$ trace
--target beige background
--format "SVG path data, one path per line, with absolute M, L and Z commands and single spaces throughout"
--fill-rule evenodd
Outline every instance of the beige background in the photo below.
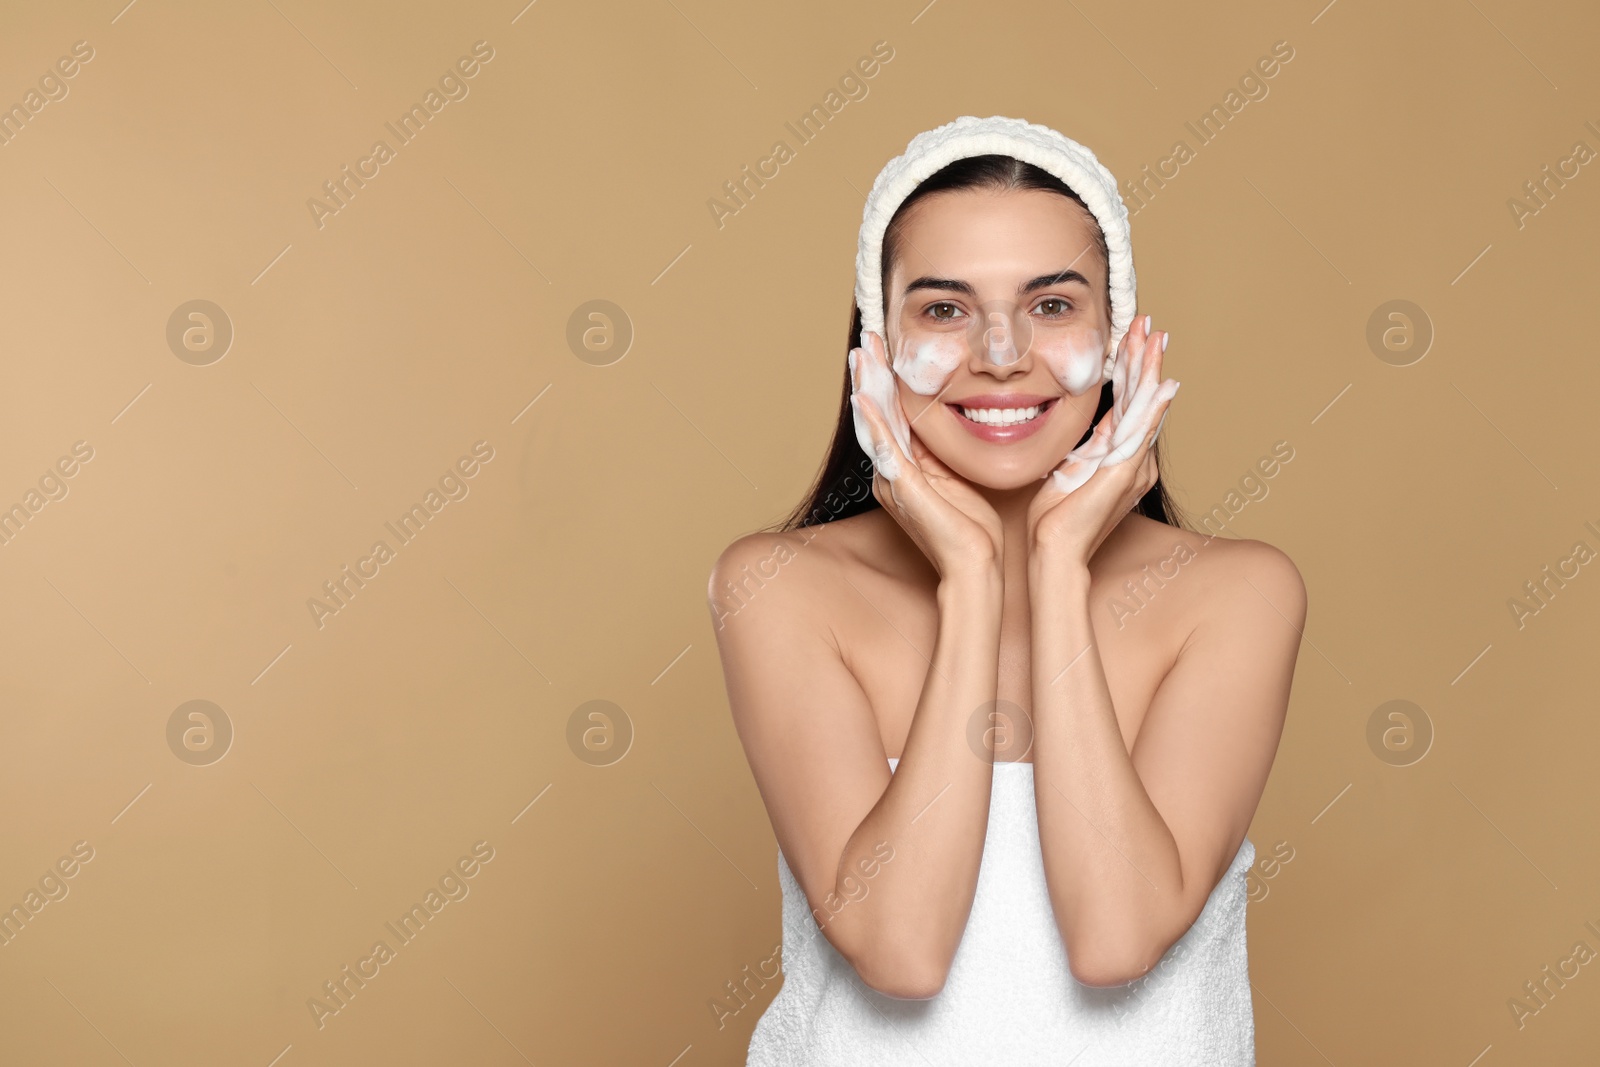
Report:
M 79 440 L 94 453 L 0 550 L 5 655 L 0 783 L 0 907 L 18 905 L 80 840 L 94 855 L 0 952 L 0 1060 L 21 1064 L 736 1064 L 776 982 L 719 1029 L 711 1001 L 779 938 L 775 843 L 728 717 L 704 595 L 709 564 L 725 543 L 789 510 L 820 462 L 840 386 L 859 207 L 876 172 L 915 133 L 965 113 L 1021 115 L 1084 141 L 1124 180 L 1186 140 L 1197 152 L 1133 219 L 1142 310 L 1172 334 L 1169 371 L 1186 385 L 1166 428 L 1171 481 L 1192 512 L 1220 503 L 1280 439 L 1296 454 L 1229 528 L 1283 547 L 1307 577 L 1311 612 L 1283 744 L 1251 834 L 1260 852 L 1249 931 L 1261 1063 L 1556 1064 L 1594 1055 L 1600 965 L 1587 964 L 1519 1028 L 1507 1002 L 1599 928 L 1593 563 L 1519 629 L 1506 602 L 1600 527 L 1592 308 L 1600 177 L 1590 162 L 1519 228 L 1507 201 L 1581 142 L 1600 150 L 1595 11 L 1583 3 L 1269 4 L 806 4 L 763 10 L 730 3 L 216 4 L 8 4 L 0 37 L 0 103 L 19 102 L 78 40 L 95 54 L 1 151 L 0 506 L 17 505 Z M 344 208 L 317 227 L 307 203 L 481 39 L 494 57 Z M 480 440 L 494 455 L 418 536 L 319 628 L 307 605 Z M 480 840 L 494 859 L 319 1030 L 308 1004 Z M 567 743 L 574 709 L 597 698 L 622 707 L 635 736 L 620 762 L 588 766 Z M 223 359 L 192 366 L 167 345 L 168 318 L 196 298 L 218 304 L 235 332 Z M 1418 304 L 1435 336 L 1421 361 L 1394 367 L 1368 347 L 1368 319 L 1397 298 Z M 635 334 L 621 361 L 596 367 L 568 347 L 568 319 L 597 298 L 619 306 Z M 168 745 L 168 719 L 197 698 L 220 706 L 234 732 L 223 759 L 195 766 Z M 895 54 L 809 145 L 785 131 L 880 40 Z M 1186 130 L 1282 39 L 1295 54 L 1210 145 Z M 1397 698 L 1418 704 L 1434 735 L 1426 755 L 1385 753 L 1366 732 L 1377 707 Z M 796 156 L 720 229 L 706 203 L 781 138 Z

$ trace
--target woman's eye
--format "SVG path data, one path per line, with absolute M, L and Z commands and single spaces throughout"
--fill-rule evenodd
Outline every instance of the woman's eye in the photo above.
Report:
M 951 321 L 961 313 L 959 308 L 951 302 L 937 302 L 926 309 L 936 321 Z M 953 314 L 945 315 L 940 313 L 941 309 L 947 309 Z
M 1073 306 L 1069 302 L 1061 298 L 1045 298 L 1038 306 L 1038 310 L 1042 310 L 1047 317 L 1059 317 L 1069 312 Z

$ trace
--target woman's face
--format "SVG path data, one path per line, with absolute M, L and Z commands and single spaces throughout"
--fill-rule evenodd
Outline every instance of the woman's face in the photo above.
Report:
M 1095 221 L 1084 208 L 1060 194 L 1039 190 L 958 190 L 928 195 L 907 211 L 886 286 L 886 339 L 901 401 L 913 431 L 939 459 L 965 480 L 995 489 L 1015 489 L 1045 477 L 1079 441 L 1090 426 L 1100 393 L 1110 334 L 1106 288 L 1107 264 L 1095 245 Z

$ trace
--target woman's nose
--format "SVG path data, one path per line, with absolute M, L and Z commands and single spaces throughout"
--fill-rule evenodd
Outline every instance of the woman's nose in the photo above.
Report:
M 996 366 L 1005 366 L 1015 363 L 1020 359 L 1011 322 L 1006 314 L 998 311 L 990 311 L 987 316 L 989 321 L 982 334 L 981 343 L 983 353 L 988 362 Z
M 1028 357 L 1032 339 L 1029 322 L 1025 318 L 1018 322 L 1016 309 L 1013 305 L 996 303 L 983 308 L 979 314 L 974 316 L 967 335 L 969 354 L 973 359 L 972 369 L 976 373 L 985 368 L 992 375 L 997 368 L 1006 369 L 1008 378 L 1011 374 L 1026 373 L 1030 368 Z

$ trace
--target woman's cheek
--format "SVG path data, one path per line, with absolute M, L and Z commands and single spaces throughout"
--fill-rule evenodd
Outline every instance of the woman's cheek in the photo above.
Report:
M 913 392 L 923 396 L 935 396 L 944 389 L 964 360 L 965 352 L 961 339 L 951 336 L 923 338 L 902 338 L 899 352 L 894 362 L 895 373 Z
M 1088 338 L 1065 338 L 1041 346 L 1041 354 L 1056 379 L 1069 394 L 1079 396 L 1099 387 L 1103 381 L 1105 337 L 1097 332 Z

